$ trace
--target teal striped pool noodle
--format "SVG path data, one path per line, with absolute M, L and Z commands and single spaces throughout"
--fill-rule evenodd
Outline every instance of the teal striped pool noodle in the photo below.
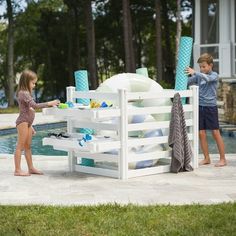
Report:
M 190 66 L 191 56 L 192 51 L 193 39 L 190 37 L 181 37 L 180 40 L 178 54 L 178 61 L 176 71 L 175 86 L 175 90 L 185 90 L 187 89 L 188 77 L 186 73 L 185 72 L 186 68 Z
M 146 67 L 141 67 L 143 68 L 138 68 L 136 69 L 136 73 L 142 75 L 146 77 L 150 77 L 148 75 L 148 71 Z
M 87 128 L 79 128 L 79 132 L 82 133 L 91 134 L 89 135 L 93 134 L 94 134 L 94 133 L 93 129 Z
M 75 79 L 76 91 L 89 91 L 88 80 L 88 75 L 87 70 L 77 70 L 79 71 L 75 71 L 74 74 Z M 84 98 L 79 98 L 78 97 L 77 102 L 84 105 L 89 105 L 90 103 L 90 99 Z M 87 128 L 79 128 L 79 131 L 80 133 L 93 134 L 93 129 Z
M 75 81 L 76 91 L 89 91 L 88 78 L 88 74 L 87 70 L 79 70 L 74 72 Z M 78 97 L 77 102 L 82 104 L 84 105 L 88 105 L 90 104 L 90 100 L 86 98 L 79 98 Z
M 87 70 L 79 70 L 74 72 L 75 82 L 76 87 L 76 91 L 89 91 L 88 80 L 88 74 Z M 86 166 L 90 166 L 90 167 L 94 166 L 94 161 L 93 159 L 83 158 L 81 160 L 81 165 Z M 89 105 L 90 103 L 90 99 L 83 98 L 79 98 L 78 97 L 77 102 L 84 105 Z M 89 128 L 79 128 L 79 132 L 82 133 L 89 134 L 93 134 L 93 130 Z

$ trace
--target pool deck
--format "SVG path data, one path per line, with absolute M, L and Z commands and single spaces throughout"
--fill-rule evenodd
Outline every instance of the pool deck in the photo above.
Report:
M 68 169 L 68 162 L 67 157 L 39 156 L 34 156 L 34 162 L 35 166 L 44 172 L 44 175 L 32 175 L 28 177 L 14 177 L 13 172 L 14 167 L 13 160 L 13 155 L 5 154 L 0 154 L 0 204 L 5 205 L 39 204 L 48 205 L 94 205 L 112 203 L 127 204 L 131 203 L 140 205 L 169 204 L 181 205 L 186 204 L 213 204 L 225 202 L 232 202 L 236 200 L 236 154 L 227 154 L 228 166 L 217 168 L 213 166 L 218 160 L 218 155 L 212 155 L 212 164 L 200 167 L 192 172 L 184 172 L 176 174 L 172 173 L 167 173 L 134 178 L 127 180 L 122 180 L 99 176 L 79 173 L 70 173 Z M 22 168 L 26 170 L 25 158 L 22 158 Z M 4 115 L 9 117 L 8 121 L 13 120 L 12 115 Z M 0 127 L 2 127 L 2 115 L 0 115 Z M 46 117 L 40 116 L 44 123 Z M 52 118 L 50 122 L 56 122 Z
M 127 204 L 131 203 L 141 205 L 166 204 L 174 204 L 178 205 L 198 203 L 201 204 L 212 204 L 226 202 L 231 202 L 236 200 L 236 155 L 227 155 L 228 163 L 227 167 L 216 168 L 213 164 L 201 167 L 192 172 L 184 172 L 176 174 L 172 173 L 167 173 L 142 177 L 134 178 L 127 180 L 122 180 L 99 176 L 77 173 L 68 172 L 67 157 L 34 156 L 34 162 L 36 167 L 44 171 L 44 176 L 34 175 L 27 177 L 17 177 L 13 176 L 13 160 L 12 155 L 0 154 L 0 204 L 14 205 L 29 204 L 60 205 L 92 205 L 112 203 Z M 25 159 L 22 160 L 23 169 L 26 170 Z M 217 161 L 214 154 L 213 163 Z
M 0 114 L 0 130 L 5 129 L 15 128 L 15 122 L 18 116 L 18 114 Z M 40 112 L 37 112 L 35 116 L 34 125 L 37 125 L 51 123 L 59 122 L 62 120 L 56 119 L 55 118 L 55 117 L 49 115 L 45 116 Z

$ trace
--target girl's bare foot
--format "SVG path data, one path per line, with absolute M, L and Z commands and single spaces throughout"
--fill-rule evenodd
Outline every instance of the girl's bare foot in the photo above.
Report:
M 206 165 L 211 163 L 211 161 L 209 160 L 203 159 L 205 160 L 200 161 L 199 165 Z
M 30 176 L 30 173 L 21 171 L 15 171 L 14 174 L 14 176 Z
M 215 167 L 222 167 L 227 165 L 227 164 L 226 160 L 221 160 L 215 164 Z
M 40 171 L 35 168 L 31 169 L 30 168 L 29 173 L 32 174 L 43 175 L 43 172 Z

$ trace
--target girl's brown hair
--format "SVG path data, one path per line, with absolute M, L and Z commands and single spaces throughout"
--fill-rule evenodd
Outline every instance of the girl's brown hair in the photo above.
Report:
M 36 73 L 30 70 L 24 70 L 21 75 L 20 78 L 17 90 L 17 94 L 18 96 L 18 92 L 21 90 L 27 91 L 31 93 L 30 86 L 30 81 L 34 80 L 35 79 L 37 80 L 38 79 Z

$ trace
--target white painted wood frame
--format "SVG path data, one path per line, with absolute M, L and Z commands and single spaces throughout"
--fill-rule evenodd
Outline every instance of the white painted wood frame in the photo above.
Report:
M 84 92 L 75 91 L 74 87 L 67 87 L 67 100 L 73 102 L 78 98 L 86 98 L 103 101 L 113 101 L 115 106 L 107 108 L 90 108 L 86 107 L 61 109 L 57 108 L 47 108 L 43 109 L 43 114 L 48 115 L 53 115 L 58 118 L 60 117 L 67 121 L 67 131 L 72 137 L 61 139 L 50 137 L 43 139 L 43 145 L 51 145 L 54 149 L 68 151 L 68 160 L 69 170 L 112 177 L 122 179 L 127 179 L 140 176 L 162 173 L 170 171 L 171 149 L 166 147 L 168 146 L 168 132 L 170 118 L 163 120 L 152 120 L 148 122 L 138 123 L 130 123 L 128 118 L 131 116 L 150 116 L 153 114 L 171 114 L 172 103 L 157 106 L 139 107 L 130 107 L 129 103 L 135 101 L 142 101 L 146 99 L 172 99 L 177 92 L 183 97 L 189 98 L 189 103 L 184 104 L 183 107 L 186 119 L 186 124 L 188 128 L 188 136 L 190 140 L 193 151 L 192 166 L 197 169 L 198 165 L 198 90 L 198 86 L 192 86 L 189 90 L 179 91 L 165 89 L 159 93 L 140 92 L 130 93 L 123 89 L 116 93 L 104 93 L 92 91 Z M 163 136 L 145 137 L 130 137 L 128 132 L 141 131 L 163 129 L 167 131 Z M 96 130 L 97 135 L 94 135 L 92 141 L 86 142 L 84 146 L 80 146 L 79 143 L 84 134 L 75 132 L 75 128 L 90 128 Z M 142 145 L 149 145 L 151 144 L 164 145 L 163 150 L 154 151 L 146 153 L 138 154 L 129 150 Z M 159 164 L 151 167 L 139 169 L 133 169 L 129 167 L 129 163 L 148 160 L 161 160 Z M 83 166 L 80 162 L 80 158 L 85 158 L 94 159 L 95 166 Z M 115 133 L 108 138 L 98 134 L 106 129 Z M 113 153 L 111 150 L 117 150 Z M 112 120 L 116 122 L 110 122 Z

